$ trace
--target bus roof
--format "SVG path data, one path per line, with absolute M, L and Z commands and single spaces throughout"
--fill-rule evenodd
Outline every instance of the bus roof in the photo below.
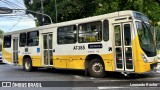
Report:
M 21 30 L 13 31 L 4 33 L 4 35 L 7 35 L 19 33 L 32 31 L 41 30 L 52 28 L 60 27 L 64 26 L 77 24 L 82 23 L 94 21 L 105 19 L 110 18 L 111 18 L 119 16 L 130 15 L 134 14 L 132 13 L 137 11 L 128 10 L 124 10 L 126 11 L 119 11 L 111 13 L 101 15 L 90 17 L 88 17 L 80 19 L 68 21 L 64 22 L 56 23 L 48 25 L 40 26 L 32 28 L 25 29 Z

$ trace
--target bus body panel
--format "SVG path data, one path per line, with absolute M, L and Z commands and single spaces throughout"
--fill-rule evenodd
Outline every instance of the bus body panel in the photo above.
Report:
M 34 31 L 38 31 L 39 33 L 39 44 L 36 46 L 30 46 L 20 47 L 18 41 L 18 65 L 23 65 L 23 60 L 25 56 L 29 56 L 31 58 L 33 67 L 52 67 L 57 68 L 76 69 L 80 69 L 85 70 L 85 64 L 86 58 L 90 55 L 96 55 L 101 57 L 103 61 L 105 69 L 105 71 L 114 71 L 127 72 L 144 73 L 151 70 L 151 66 L 149 66 L 153 63 L 156 63 L 156 61 L 146 62 L 145 63 L 141 55 L 141 54 L 145 54 L 143 50 L 142 50 L 140 46 L 136 28 L 133 16 L 133 11 L 123 11 L 121 12 L 117 12 L 109 14 L 92 17 L 86 18 L 87 19 L 82 19 L 71 21 L 59 23 L 51 25 L 49 25 L 38 27 L 31 29 L 16 31 L 14 33 L 10 32 L 5 34 L 6 35 L 10 35 L 13 37 L 17 37 L 19 41 L 19 34 L 24 32 L 26 33 Z M 61 27 L 73 25 L 76 25 L 77 29 L 80 24 L 85 23 L 97 21 L 99 21 L 103 22 L 104 20 L 108 20 L 109 22 L 109 37 L 108 41 L 104 41 L 103 38 L 103 28 L 102 31 L 102 40 L 98 42 L 81 43 L 77 42 L 72 44 L 58 44 L 57 38 L 58 36 L 58 28 Z M 132 45 L 131 43 L 132 52 L 133 70 L 124 70 L 126 69 L 118 70 L 116 68 L 116 63 L 115 52 L 116 52 L 115 48 L 114 25 L 121 25 L 121 30 L 123 30 L 123 25 L 126 24 L 126 23 L 130 25 L 131 33 L 131 39 Z M 4 48 L 2 49 L 3 55 L 3 60 L 8 62 L 6 63 L 13 63 L 13 39 L 11 42 L 11 47 L 9 48 Z M 47 61 L 48 65 L 46 65 L 45 54 L 46 56 L 45 51 L 49 53 L 52 53 L 51 58 L 49 55 L 48 58 L 52 60 L 51 61 Z M 45 49 L 44 47 L 44 43 L 46 43 L 44 37 L 47 37 L 47 43 L 51 44 L 52 44 L 52 48 L 49 48 Z M 95 45 L 101 45 L 102 47 L 95 48 L 91 48 L 90 46 L 94 46 Z M 149 59 L 153 59 L 156 57 L 146 57 Z M 50 43 L 49 38 L 52 37 L 52 42 Z M 127 62 L 123 62 L 124 64 Z M 77 33 L 78 35 L 78 30 Z
M 151 70 L 151 68 L 150 64 L 155 63 L 156 63 L 156 59 L 155 61 L 150 63 L 149 61 L 148 63 L 143 61 L 143 59 L 141 55 L 144 54 L 145 54 L 143 50 L 141 48 L 139 44 L 138 36 L 137 35 L 133 41 L 134 42 L 133 47 L 136 47 L 136 49 L 134 49 L 134 55 L 137 56 L 133 58 L 135 58 L 135 72 L 140 73 L 142 73 L 147 72 Z
M 114 53 L 109 53 L 111 54 L 105 54 L 101 55 L 105 65 L 105 71 L 115 71 L 115 63 L 114 65 L 115 62 L 114 57 Z
M 10 49 L 6 49 L 2 48 L 2 51 L 3 55 L 2 53 L 3 61 L 4 63 L 13 64 L 12 57 L 12 51 Z

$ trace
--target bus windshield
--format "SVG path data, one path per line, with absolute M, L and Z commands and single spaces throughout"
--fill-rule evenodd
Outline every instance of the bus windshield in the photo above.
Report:
M 136 27 L 138 34 L 140 45 L 141 47 L 148 57 L 156 56 L 156 46 L 153 44 L 155 44 L 153 38 L 152 31 L 153 31 L 151 27 L 150 21 L 147 16 L 143 14 L 138 12 L 134 12 L 133 14 L 135 19 L 137 20 L 136 23 Z
M 146 54 L 147 56 L 152 57 L 150 56 L 155 56 L 156 54 L 156 49 L 154 43 L 153 36 L 151 32 L 151 25 L 147 23 L 139 21 L 136 21 L 136 27 L 138 34 L 140 45 L 143 50 Z

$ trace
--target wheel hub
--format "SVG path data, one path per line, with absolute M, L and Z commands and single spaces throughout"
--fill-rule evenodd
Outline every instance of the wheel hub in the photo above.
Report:
M 28 69 L 30 68 L 30 63 L 29 62 L 25 62 L 25 68 Z
M 97 73 L 99 73 L 103 71 L 103 67 L 102 64 L 98 63 L 95 63 L 92 68 L 93 71 Z

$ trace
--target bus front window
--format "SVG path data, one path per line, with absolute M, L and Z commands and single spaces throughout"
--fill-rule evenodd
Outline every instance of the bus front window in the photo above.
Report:
M 151 57 L 156 55 L 156 49 L 154 43 L 153 37 L 151 31 L 151 25 L 147 23 L 136 21 L 136 28 L 138 33 L 139 41 L 141 47 L 148 57 Z

